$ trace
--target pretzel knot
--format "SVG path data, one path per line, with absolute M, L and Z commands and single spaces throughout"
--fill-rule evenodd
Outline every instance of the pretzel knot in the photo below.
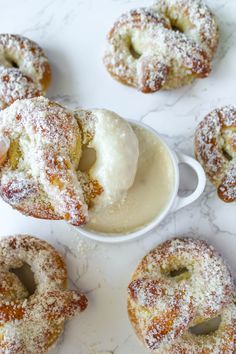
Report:
M 66 290 L 67 274 L 64 262 L 60 255 L 48 244 L 45 242 L 30 236 L 15 236 L 1 240 L 0 245 L 0 262 L 1 268 L 0 277 L 1 281 L 0 294 L 0 347 L 3 352 L 12 354 L 21 353 L 32 353 L 42 354 L 46 352 L 57 339 L 63 330 L 65 320 L 84 310 L 87 306 L 87 298 L 82 294 L 72 291 Z M 19 268 L 26 262 L 32 268 L 36 285 L 36 289 L 33 295 L 29 295 L 20 280 L 9 270 Z
M 128 288 L 128 315 L 137 335 L 149 350 L 160 353 L 216 353 L 231 353 L 235 347 L 234 337 L 235 333 L 236 309 L 234 298 L 234 289 L 232 279 L 228 269 L 222 259 L 212 247 L 208 246 L 205 242 L 191 239 L 173 239 L 160 245 L 143 258 L 133 276 Z M 220 316 L 221 321 L 218 329 L 210 334 L 197 336 L 190 331 L 192 327 Z
M 73 112 L 43 97 L 31 98 L 33 99 L 18 100 L 9 107 L 0 112 L 0 194 L 5 201 L 18 210 L 27 215 L 47 219 L 63 219 L 76 226 L 83 224 L 88 220 L 88 211 L 106 207 L 122 200 L 133 183 L 136 173 L 139 154 L 138 140 L 129 123 L 113 112 L 100 109 L 89 111 L 79 109 Z M 94 150 L 94 160 L 85 150 Z M 85 162 L 86 168 L 84 168 L 82 158 Z
M 43 97 L 20 100 L 1 112 L 0 125 L 0 158 L 2 165 L 0 172 L 0 193 L 3 199 L 15 208 L 30 216 L 49 219 L 64 219 L 75 225 L 83 224 L 87 216 L 87 206 L 84 201 L 83 191 L 76 172 L 81 153 L 81 137 L 78 125 L 72 113 L 58 104 L 50 101 Z
M 51 69 L 47 57 L 41 48 L 34 42 L 27 38 L 18 35 L 8 34 L 0 34 L 0 108 L 3 109 L 7 106 L 11 105 L 15 100 L 39 96 L 45 93 L 50 83 L 51 75 Z
M 196 157 L 202 165 L 211 182 L 217 187 L 219 197 L 226 202 L 232 202 L 236 200 L 236 108 L 232 106 L 228 106 L 216 109 L 206 116 L 204 120 L 199 125 L 196 131 L 195 138 L 195 153 Z
M 189 83 L 195 78 L 203 78 L 208 76 L 211 70 L 211 61 L 215 52 L 218 42 L 218 30 L 216 22 L 213 16 L 209 10 L 201 1 L 191 0 L 159 0 L 153 7 L 134 10 L 122 15 L 114 25 L 108 35 L 108 44 L 106 52 L 104 56 L 104 63 L 107 69 L 113 77 L 125 84 L 135 87 L 145 93 L 155 92 L 161 89 L 170 89 L 179 87 Z

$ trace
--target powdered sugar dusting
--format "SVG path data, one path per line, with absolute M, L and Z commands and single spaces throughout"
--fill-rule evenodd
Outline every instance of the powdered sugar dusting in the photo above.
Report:
M 58 104 L 42 97 L 18 100 L 0 113 L 0 142 L 9 141 L 7 155 L 3 144 L 2 148 L 0 177 L 0 193 L 3 199 L 15 208 L 27 215 L 49 219 L 64 219 L 75 226 L 79 226 L 87 221 L 88 213 L 88 208 L 101 208 L 123 200 L 135 177 L 139 153 L 138 140 L 129 123 L 114 113 L 106 110 L 95 110 L 89 111 L 79 110 L 75 112 L 71 112 Z M 82 152 L 82 147 L 86 146 L 96 149 L 96 159 L 91 168 L 85 172 L 80 170 L 79 164 Z
M 236 304 L 233 300 L 224 306 L 221 312 L 220 316 L 221 320 L 219 327 L 216 331 L 211 333 L 207 335 L 193 335 L 190 331 L 186 331 L 183 335 L 179 337 L 172 343 L 167 344 L 162 346 L 158 349 L 158 353 L 163 354 L 169 353 L 173 354 L 186 353 L 196 354 L 203 353 L 213 353 L 215 354 L 230 353 L 230 354 L 235 352 L 235 334 L 236 312 Z
M 9 201 L 11 205 L 22 209 L 23 205 L 22 202 L 26 201 L 26 210 L 22 211 L 31 215 L 35 215 L 37 206 L 39 213 L 38 217 L 43 217 L 47 211 L 49 211 L 49 216 L 53 213 L 55 218 L 63 218 L 75 225 L 79 225 L 85 221 L 87 214 L 87 205 L 84 203 L 83 192 L 76 174 L 76 170 L 81 152 L 81 141 L 79 127 L 72 113 L 59 105 L 50 101 L 42 97 L 17 101 L 12 105 L 0 113 L 0 132 L 1 136 L 6 137 L 12 142 L 9 151 L 9 157 L 1 170 L 1 194 L 5 200 Z M 39 196 L 47 198 L 40 199 L 34 206 L 34 202 Z M 39 212 L 44 210 L 43 216 Z M 15 178 L 11 179 L 13 173 Z M 45 209 L 49 203 L 50 207 Z
M 24 297 L 11 298 L 5 291 L 5 295 L 1 290 L 0 306 L 1 338 L 1 347 L 6 352 L 12 354 L 20 353 L 39 354 L 43 354 L 54 344 L 58 337 L 62 332 L 65 320 L 84 310 L 87 305 L 87 300 L 85 296 L 72 291 L 66 290 L 66 285 L 67 277 L 65 265 L 63 260 L 57 252 L 49 245 L 45 242 L 29 236 L 15 236 L 4 239 L 0 242 L 0 261 L 1 267 L 6 273 L 5 280 L 9 282 L 9 269 L 21 267 L 23 263 L 28 263 L 31 267 L 34 274 L 37 288 L 34 294 L 29 297 Z M 11 290 L 16 297 L 17 293 L 13 286 Z
M 121 16 L 110 31 L 108 37 L 108 45 L 104 58 L 104 62 L 108 70 L 115 78 L 124 83 L 135 87 L 144 92 L 153 92 L 162 88 L 169 89 L 181 86 L 190 82 L 196 77 L 201 78 L 207 77 L 211 70 L 211 61 L 215 52 L 218 42 L 218 28 L 214 17 L 206 6 L 200 1 L 184 0 L 175 1 L 171 0 L 160 0 L 152 7 L 133 10 Z M 174 27 L 178 27 L 178 31 L 173 30 Z
M 221 349 L 227 342 L 230 348 L 233 342 L 233 318 L 235 321 L 235 306 L 233 302 L 233 282 L 229 271 L 224 261 L 214 249 L 203 241 L 188 239 L 173 239 L 162 244 L 152 251 L 142 260 L 134 274 L 129 288 L 128 303 L 128 310 L 130 319 L 138 336 L 149 349 L 156 350 L 164 353 L 169 352 L 177 345 L 181 348 L 188 348 L 188 352 L 198 353 L 198 348 L 206 348 L 210 353 L 214 345 L 214 337 L 219 338 L 219 345 Z M 222 314 L 222 323 L 218 334 L 213 334 L 208 341 L 199 340 L 187 330 L 192 326 Z M 181 275 L 169 276 L 172 272 L 180 269 L 185 269 Z M 228 333 L 225 327 L 226 323 L 232 332 Z M 191 347 L 184 344 L 191 343 Z M 172 351 L 178 353 L 182 351 Z
M 218 26 L 215 17 L 210 10 L 206 4 L 201 0 L 157 0 L 153 6 L 153 10 L 158 12 L 164 14 L 171 19 L 172 24 L 180 27 L 183 31 L 186 36 L 200 44 L 208 53 L 211 58 L 214 54 L 216 50 L 218 43 L 219 38 L 218 31 Z
M 11 104 L 18 99 L 30 98 L 42 95 L 42 92 L 39 84 L 33 82 L 33 80 L 26 76 L 22 74 L 20 70 L 13 68 L 4 69 L 3 67 L 0 67 L 1 72 L 0 73 L 0 109 L 3 109 Z
M 208 115 L 205 118 L 199 125 L 196 131 L 195 138 L 195 153 L 197 158 L 204 168 L 207 175 L 213 184 L 214 183 L 218 188 L 218 193 L 221 199 L 227 202 L 231 202 L 236 200 L 236 167 L 235 163 L 236 153 L 236 108 L 232 106 L 228 106 L 216 109 Z
M 50 66 L 47 57 L 41 48 L 34 42 L 22 36 L 9 34 L 0 34 L 0 72 L 1 70 L 0 79 L 0 108 L 4 108 L 9 105 L 17 99 L 28 98 L 38 96 L 45 92 L 49 84 L 50 78 Z

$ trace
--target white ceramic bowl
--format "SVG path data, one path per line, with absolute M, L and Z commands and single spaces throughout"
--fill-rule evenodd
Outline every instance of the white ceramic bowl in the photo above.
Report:
M 202 193 L 205 187 L 206 179 L 204 171 L 199 163 L 193 158 L 184 154 L 177 152 L 173 151 L 167 144 L 159 134 L 152 128 L 143 123 L 135 121 L 129 121 L 131 125 L 137 125 L 146 129 L 153 133 L 161 142 L 165 147 L 168 152 L 173 164 L 175 178 L 173 191 L 168 203 L 161 213 L 149 223 L 135 230 L 128 233 L 122 234 L 118 233 L 114 234 L 106 233 L 96 232 L 85 227 L 76 228 L 79 233 L 92 239 L 98 241 L 110 243 L 117 243 L 121 242 L 128 241 L 141 237 L 156 227 L 170 212 L 174 212 L 181 208 L 185 207 L 195 201 Z M 184 164 L 182 163 L 189 165 L 195 172 L 198 178 L 198 183 L 195 190 L 191 194 L 186 197 L 182 197 L 178 196 L 179 184 L 180 184 L 179 169 L 179 164 Z

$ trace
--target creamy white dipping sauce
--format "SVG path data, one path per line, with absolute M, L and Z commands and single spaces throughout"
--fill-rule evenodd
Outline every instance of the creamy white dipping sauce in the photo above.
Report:
M 102 233 L 123 234 L 133 231 L 142 227 L 149 223 L 161 213 L 168 203 L 173 192 L 174 184 L 174 167 L 169 152 L 155 134 L 139 126 L 132 125 L 134 131 L 139 141 L 139 159 L 137 172 L 133 186 L 129 189 L 125 200 L 122 202 L 98 211 L 91 209 L 89 213 L 89 220 L 84 229 Z

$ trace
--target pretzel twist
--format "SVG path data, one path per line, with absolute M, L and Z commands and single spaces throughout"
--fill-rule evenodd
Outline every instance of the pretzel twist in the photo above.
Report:
M 73 112 L 43 97 L 17 101 L 0 113 L 0 194 L 5 201 L 18 210 L 27 215 L 47 219 L 64 219 L 73 225 L 78 226 L 85 223 L 88 218 L 88 210 L 100 209 L 121 201 L 133 183 L 136 174 L 139 151 L 137 138 L 129 123 L 111 111 L 101 109 L 89 111 L 79 109 Z M 95 149 L 95 158 L 91 166 L 84 170 L 82 169 L 81 156 L 87 161 L 88 157 L 85 152 L 86 148 Z
M 2 270 L 0 276 L 2 281 L 0 291 L 0 350 L 5 353 L 14 354 L 32 353 L 42 354 L 46 352 L 58 338 L 63 329 L 65 320 L 70 318 L 87 307 L 87 298 L 82 294 L 72 291 L 66 290 L 67 280 L 67 274 L 64 262 L 60 255 L 50 245 L 43 241 L 27 235 L 21 236 L 20 235 L 7 238 L 0 241 L 0 265 Z M 19 280 L 10 270 L 21 267 L 24 263 L 28 264 L 34 273 L 34 277 L 36 285 L 36 289 L 33 295 L 29 295 Z
M 106 52 L 104 56 L 104 64 L 111 75 L 119 81 L 128 85 L 133 86 L 145 93 L 155 92 L 161 89 L 170 89 L 179 87 L 191 82 L 195 78 L 203 78 L 208 76 L 211 70 L 211 61 L 215 52 L 218 42 L 218 30 L 216 22 L 213 16 L 209 10 L 201 1 L 185 0 L 159 0 L 153 7 L 134 10 L 122 15 L 114 25 L 108 35 L 108 44 Z
M 0 154 L 2 162 L 0 173 L 0 193 L 4 200 L 25 214 L 41 218 L 56 219 L 64 219 L 77 226 L 85 222 L 87 215 L 87 206 L 84 201 L 83 191 L 77 176 L 76 170 L 81 154 L 81 137 L 78 125 L 72 113 L 59 105 L 41 97 L 18 101 L 0 113 L 0 133 L 2 150 Z
M 128 288 L 128 314 L 136 333 L 145 346 L 152 351 L 160 353 L 191 353 L 195 354 L 206 353 L 231 353 L 232 348 L 235 348 L 235 332 L 236 308 L 233 297 L 233 284 L 231 276 L 227 267 L 222 259 L 212 247 L 207 245 L 204 241 L 195 240 L 187 239 L 173 239 L 162 244 L 145 256 L 136 269 Z M 214 332 L 206 336 L 197 336 L 188 331 L 191 327 L 218 316 L 222 316 L 219 328 Z

